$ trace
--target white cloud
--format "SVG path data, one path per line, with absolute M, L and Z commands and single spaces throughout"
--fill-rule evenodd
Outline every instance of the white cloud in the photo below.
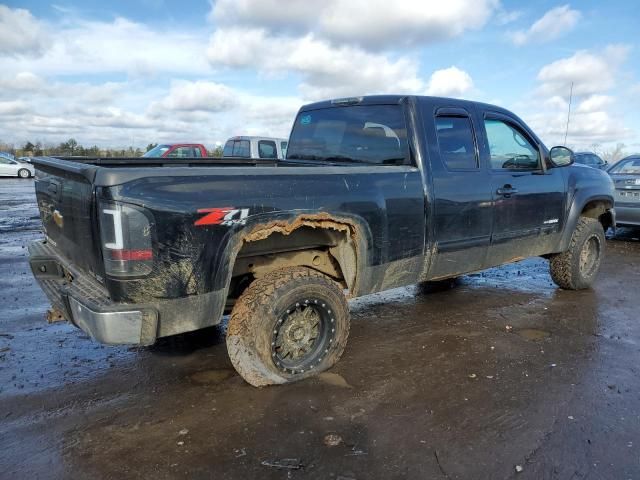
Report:
M 232 25 L 264 28 L 271 33 L 311 32 L 317 37 L 336 43 L 346 43 L 358 45 L 368 49 L 392 50 L 408 45 L 415 45 L 449 39 L 460 35 L 466 31 L 479 29 L 486 23 L 499 4 L 499 0 L 451 0 L 444 2 L 437 0 L 397 0 L 391 5 L 385 0 L 328 0 L 320 2 L 310 2 L 306 0 L 289 0 L 285 6 L 277 0 L 219 0 L 214 3 L 210 17 L 219 27 Z
M 504 8 L 499 8 L 495 18 L 496 25 L 502 26 L 507 25 L 516 21 L 522 17 L 523 13 L 521 10 L 517 10 L 509 11 L 502 9 Z
M 471 76 L 466 72 L 454 66 L 448 68 L 435 71 L 430 78 L 426 92 L 427 95 L 453 97 L 460 97 L 469 91 L 473 88 L 473 82 Z
M 581 17 L 581 13 L 577 10 L 571 9 L 569 5 L 564 5 L 552 9 L 546 12 L 542 17 L 532 24 L 529 29 L 512 32 L 510 36 L 514 44 L 520 46 L 529 43 L 543 43 L 552 41 L 567 33 L 575 27 Z
M 219 112 L 228 110 L 234 106 L 236 102 L 236 93 L 230 88 L 225 85 L 213 82 L 203 81 L 180 81 L 173 83 L 167 96 L 161 100 L 154 102 L 150 105 L 150 112 L 155 116 L 180 112 Z
M 540 89 L 542 94 L 557 94 L 564 95 L 569 93 L 571 83 L 573 82 L 573 92 L 577 95 L 587 95 L 604 91 L 614 86 L 616 73 L 619 67 L 624 61 L 628 53 L 628 47 L 620 45 L 613 45 L 608 47 L 601 53 L 595 53 L 584 50 L 579 51 L 570 57 L 555 61 L 545 66 L 539 71 L 537 78 L 541 84 Z
M 30 72 L 20 72 L 14 75 L 6 77 L 0 77 L 0 94 L 9 92 L 13 95 L 17 92 L 37 92 L 42 90 L 46 85 L 42 78 Z
M 582 100 L 578 105 L 575 111 L 579 113 L 588 113 L 601 111 L 607 108 L 612 104 L 614 100 L 612 96 L 599 94 L 594 94 Z
M 299 89 L 303 97 L 311 100 L 357 94 L 394 92 L 405 93 L 415 93 L 424 88 L 423 82 L 418 75 L 418 66 L 416 62 L 405 57 L 392 60 L 385 55 L 370 53 L 356 47 L 346 45 L 335 47 L 328 42 L 317 38 L 312 34 L 300 37 L 270 36 L 265 29 L 252 29 L 246 30 L 234 28 L 232 29 L 218 29 L 212 37 L 207 52 L 208 58 L 212 65 L 253 68 L 271 75 L 282 75 L 291 72 L 301 75 L 302 79 Z
M 537 77 L 539 84 L 529 107 L 531 113 L 525 117 L 534 129 L 551 145 L 563 143 L 569 106 L 570 86 L 573 81 L 573 94 L 567 144 L 580 148 L 589 148 L 592 143 L 616 143 L 631 137 L 635 133 L 626 125 L 620 100 L 614 95 L 620 69 L 628 53 L 628 46 L 612 45 L 599 52 L 582 50 L 569 57 L 555 61 L 541 68 Z
M 54 35 L 50 36 L 47 45 L 39 50 L 43 55 L 37 58 L 17 55 L 21 52 L 9 44 L 5 48 L 10 50 L 5 52 L 7 56 L 2 56 L 2 41 L 0 41 L 0 71 L 27 71 L 42 75 L 81 74 L 125 73 L 131 76 L 152 76 L 160 73 L 203 74 L 211 71 L 204 54 L 208 34 L 204 31 L 192 30 L 186 33 L 176 30 L 153 30 L 148 26 L 122 18 L 117 18 L 112 21 L 91 21 L 76 19 L 58 26 Z M 0 27 L 0 38 L 4 33 Z
M 31 109 L 27 103 L 21 100 L 14 100 L 12 101 L 0 101 L 0 115 L 10 116 L 24 114 L 30 112 Z
M 12 9 L 5 5 L 0 5 L 0 55 L 22 56 L 23 55 L 38 55 L 42 54 L 46 47 L 48 38 L 41 23 L 27 10 L 18 8 Z

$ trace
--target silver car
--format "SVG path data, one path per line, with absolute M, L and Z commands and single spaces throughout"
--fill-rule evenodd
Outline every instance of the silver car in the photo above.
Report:
M 616 218 L 617 225 L 630 226 L 640 226 L 640 155 L 632 155 L 621 160 L 610 168 L 608 171 L 614 182 L 616 190 L 615 202 Z
M 0 176 L 7 176 L 25 178 L 29 178 L 35 175 L 35 171 L 34 166 L 29 163 L 23 162 L 16 160 L 10 159 L 4 156 L 0 156 Z

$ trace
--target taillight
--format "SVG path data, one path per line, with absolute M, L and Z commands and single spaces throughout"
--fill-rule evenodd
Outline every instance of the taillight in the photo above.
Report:
M 130 206 L 117 203 L 101 203 L 99 216 L 100 220 L 100 229 L 105 269 L 106 274 L 113 276 L 119 276 L 126 277 L 147 275 L 152 271 L 153 261 L 153 255 L 151 233 L 151 225 L 148 218 L 142 211 Z

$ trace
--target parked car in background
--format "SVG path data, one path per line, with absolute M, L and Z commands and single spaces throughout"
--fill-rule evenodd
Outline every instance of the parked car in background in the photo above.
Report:
M 20 157 L 16 159 L 20 162 L 27 163 L 31 163 L 31 157 Z
M 15 159 L 6 158 L 5 156 L 0 156 L 0 176 L 9 176 L 13 177 L 28 178 L 34 176 L 35 170 L 33 166 L 29 163 L 21 162 Z
M 280 159 L 285 158 L 288 143 L 286 139 L 282 138 L 251 136 L 235 136 L 226 141 L 223 151 L 223 157 L 236 157 L 260 159 Z
M 631 155 L 621 160 L 609 168 L 608 172 L 613 179 L 616 191 L 615 200 L 617 216 L 617 225 L 626 226 L 640 226 L 640 155 Z
M 182 143 L 180 144 L 160 144 L 155 147 L 144 154 L 143 157 L 168 158 L 195 158 L 208 157 L 207 148 L 201 144 L 186 144 Z
M 581 164 L 602 170 L 608 168 L 608 163 L 594 153 L 590 152 L 575 152 L 575 162 Z

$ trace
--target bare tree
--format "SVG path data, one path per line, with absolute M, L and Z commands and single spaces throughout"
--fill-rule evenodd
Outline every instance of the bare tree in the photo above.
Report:
M 610 164 L 616 163 L 627 155 L 625 151 L 626 145 L 623 143 L 617 143 L 615 147 L 606 149 L 602 149 L 601 151 L 597 152 L 601 157 L 604 160 Z

